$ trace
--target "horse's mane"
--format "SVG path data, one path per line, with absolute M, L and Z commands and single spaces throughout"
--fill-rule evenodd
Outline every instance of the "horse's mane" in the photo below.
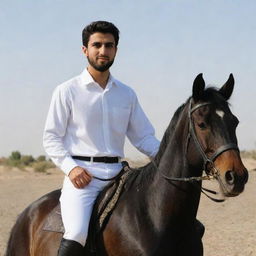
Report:
M 157 163 L 160 161 L 161 157 L 163 154 L 173 134 L 177 123 L 184 108 L 189 100 L 187 100 L 187 102 L 181 105 L 175 112 L 164 134 L 160 144 L 159 150 L 156 156 L 155 157 L 154 161 Z
M 159 162 L 161 158 L 164 153 L 167 146 L 174 133 L 175 128 L 178 121 L 183 110 L 188 103 L 192 97 L 189 97 L 186 102 L 179 107 L 175 112 L 164 134 L 160 144 L 159 150 L 153 161 L 144 166 L 138 168 L 134 168 L 131 174 L 127 185 L 128 187 L 134 183 L 135 186 L 139 186 L 148 185 L 152 180 L 157 170 L 156 166 Z M 209 102 L 216 106 L 220 106 L 227 107 L 228 103 L 215 87 L 206 88 L 202 97 L 202 101 Z
M 154 175 L 157 170 L 155 166 L 156 165 L 151 162 L 143 166 L 136 168 L 134 168 L 129 178 L 127 186 L 129 187 L 129 186 L 135 182 L 135 186 L 143 186 L 143 184 L 149 184 L 152 180 L 154 176 Z M 153 161 L 156 163 L 160 161 L 160 159 L 164 152 L 174 130 L 181 113 L 184 108 L 186 104 L 187 103 L 184 103 L 176 110 L 164 134 L 160 144 L 159 150 L 156 156 Z

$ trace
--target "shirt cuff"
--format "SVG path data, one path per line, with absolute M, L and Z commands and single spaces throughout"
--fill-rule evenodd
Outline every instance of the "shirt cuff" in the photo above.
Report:
M 61 170 L 68 176 L 70 172 L 73 168 L 77 167 L 78 165 L 73 159 L 72 157 L 65 157 L 65 158 L 61 165 Z

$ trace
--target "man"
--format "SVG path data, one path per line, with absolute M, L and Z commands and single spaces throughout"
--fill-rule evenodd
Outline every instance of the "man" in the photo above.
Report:
M 113 63 L 116 55 L 119 38 L 119 30 L 111 23 L 104 21 L 99 21 L 89 24 L 82 32 L 83 42 L 82 50 L 88 61 L 88 67 L 78 76 L 58 86 L 54 91 L 45 127 L 43 141 L 46 152 L 57 166 L 64 171 L 65 175 L 60 201 L 62 216 L 65 232 L 58 252 L 58 256 L 80 255 L 87 238 L 88 227 L 93 205 L 98 193 L 106 186 L 107 182 L 97 180 L 92 177 L 110 178 L 118 174 L 122 167 L 120 161 L 124 155 L 123 148 L 126 135 L 136 148 L 150 157 L 155 157 L 159 147 L 159 142 L 155 137 L 153 128 L 143 111 L 133 90 L 114 78 L 110 73 L 109 69 Z

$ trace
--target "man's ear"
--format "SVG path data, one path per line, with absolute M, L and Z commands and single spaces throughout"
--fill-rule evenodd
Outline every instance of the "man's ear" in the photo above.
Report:
M 88 53 L 87 48 L 88 47 L 82 46 L 82 52 L 86 55 L 84 56 L 88 57 Z

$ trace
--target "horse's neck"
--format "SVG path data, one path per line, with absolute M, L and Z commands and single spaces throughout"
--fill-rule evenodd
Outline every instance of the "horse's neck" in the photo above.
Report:
M 177 219 L 186 218 L 188 221 L 195 217 L 197 212 L 200 196 L 198 186 L 195 186 L 188 182 L 175 182 L 166 180 L 162 174 L 169 177 L 179 178 L 192 176 L 193 171 L 191 167 L 188 165 L 186 157 L 186 140 L 188 132 L 188 123 L 184 121 L 179 124 L 183 129 L 181 133 L 179 128 L 180 134 L 173 134 L 161 157 L 159 157 L 158 168 L 153 182 L 150 189 L 152 194 L 149 198 L 150 202 L 148 207 L 151 207 L 152 219 L 158 230 L 167 226 L 169 221 L 177 221 Z

